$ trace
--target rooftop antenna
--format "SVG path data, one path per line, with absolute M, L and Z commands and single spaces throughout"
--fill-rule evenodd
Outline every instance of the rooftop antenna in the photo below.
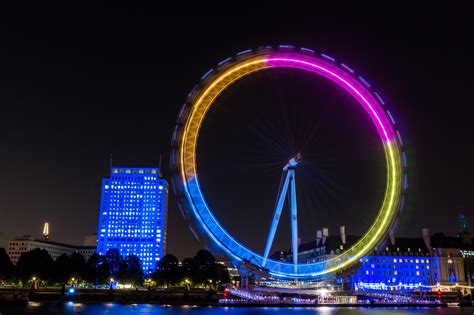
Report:
M 46 222 L 44 224 L 42 236 L 43 240 L 47 241 L 48 239 L 49 241 L 49 224 L 50 223 Z
M 110 160 L 109 164 L 110 170 L 111 172 L 113 165 L 113 157 L 111 153 L 110 155 Z
M 162 159 L 162 156 L 160 153 L 159 160 L 159 168 L 161 172 Z

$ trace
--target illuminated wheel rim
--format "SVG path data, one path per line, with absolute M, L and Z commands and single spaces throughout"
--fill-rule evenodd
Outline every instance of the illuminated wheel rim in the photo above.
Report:
M 406 165 L 405 155 L 401 150 L 402 140 L 397 130 L 391 113 L 384 108 L 384 103 L 379 94 L 371 91 L 369 83 L 360 76 L 355 76 L 353 70 L 344 64 L 337 64 L 333 58 L 323 54 L 319 56 L 311 50 L 303 48 L 298 49 L 291 46 L 266 47 L 253 51 L 243 51 L 234 58 L 229 58 L 220 63 L 217 68 L 210 71 L 204 75 L 199 86 L 193 89 L 188 96 L 188 100 L 180 112 L 172 139 L 171 167 L 175 172 L 173 179 L 173 187 L 178 197 L 179 204 L 184 216 L 193 219 L 207 236 L 228 255 L 238 261 L 247 260 L 262 267 L 263 256 L 248 248 L 234 238 L 218 221 L 209 207 L 200 188 L 196 163 L 196 153 L 199 131 L 207 112 L 219 95 L 228 87 L 238 80 L 254 72 L 274 68 L 287 68 L 308 71 L 324 77 L 335 83 L 351 95 L 364 109 L 375 126 L 384 148 L 387 170 L 387 180 L 385 194 L 379 211 L 375 220 L 359 241 L 341 253 L 327 260 L 313 263 L 295 264 L 269 259 L 264 264 L 270 275 L 279 278 L 318 278 L 343 270 L 369 252 L 383 239 L 394 222 L 399 209 L 403 207 L 404 200 L 403 193 L 406 188 L 406 176 L 404 172 Z

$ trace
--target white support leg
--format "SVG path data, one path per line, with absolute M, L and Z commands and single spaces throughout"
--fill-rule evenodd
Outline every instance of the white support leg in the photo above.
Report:
M 290 209 L 291 229 L 292 247 L 293 259 L 293 263 L 296 265 L 298 262 L 298 235 L 297 212 L 296 188 L 295 179 L 295 173 L 294 169 L 289 169 L 290 183 Z
M 267 239 L 262 264 L 262 266 L 265 266 L 268 257 L 272 246 L 273 241 L 275 236 L 279 221 L 283 207 L 285 198 L 289 184 L 290 177 L 288 172 L 285 179 L 282 189 L 278 197 L 278 201 L 276 205 L 273 218 Z

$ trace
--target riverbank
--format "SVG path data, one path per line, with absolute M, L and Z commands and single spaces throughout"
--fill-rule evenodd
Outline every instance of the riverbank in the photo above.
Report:
M 325 306 L 336 307 L 358 307 L 373 308 L 380 307 L 384 308 L 391 307 L 447 307 L 447 303 L 353 303 L 329 304 L 307 303 L 287 303 L 286 301 L 264 302 L 242 300 L 233 302 L 223 302 L 222 295 L 218 292 L 213 290 L 195 289 L 174 289 L 146 290 L 142 289 L 130 290 L 82 289 L 67 290 L 64 292 L 57 288 L 50 288 L 37 290 L 25 289 L 1 289 L 0 292 L 0 305 L 21 305 L 29 302 L 53 302 L 64 303 L 68 302 L 93 304 L 98 303 L 137 304 L 151 304 L 175 306 L 210 306 L 233 307 L 317 307 Z M 8 299 L 2 298 L 1 297 L 8 297 Z
M 0 289 L 0 301 L 11 302 L 22 297 L 26 296 L 28 301 L 37 302 L 68 302 L 66 301 L 100 303 L 105 302 L 128 303 L 143 303 L 166 304 L 182 305 L 187 304 L 210 305 L 218 305 L 219 297 L 218 292 L 214 290 L 194 289 L 148 290 L 139 289 L 133 290 L 76 289 L 63 291 L 58 288 L 49 288 L 45 289 L 38 289 L 34 290 L 28 289 Z

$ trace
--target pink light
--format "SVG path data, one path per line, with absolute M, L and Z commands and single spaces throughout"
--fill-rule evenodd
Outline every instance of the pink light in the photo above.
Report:
M 368 97 L 363 95 L 365 90 L 361 91 L 355 87 L 355 83 L 351 84 L 349 81 L 357 82 L 354 78 L 350 77 L 340 70 L 328 64 L 321 62 L 322 65 L 314 63 L 313 59 L 311 62 L 299 59 L 295 59 L 294 56 L 284 55 L 274 55 L 267 58 L 266 61 L 271 65 L 278 67 L 285 66 L 289 66 L 289 64 L 296 64 L 296 67 L 307 69 L 308 67 L 312 68 L 313 72 L 320 73 L 316 69 L 324 73 L 324 74 L 344 88 L 358 99 L 362 101 L 363 105 L 367 108 L 370 116 L 376 120 L 382 132 L 383 140 L 389 145 L 391 137 L 388 135 L 386 126 L 382 120 L 374 107 L 380 108 L 381 106 L 373 105 L 368 101 Z M 335 69 L 327 69 L 330 67 Z M 376 101 L 373 101 L 376 105 Z

